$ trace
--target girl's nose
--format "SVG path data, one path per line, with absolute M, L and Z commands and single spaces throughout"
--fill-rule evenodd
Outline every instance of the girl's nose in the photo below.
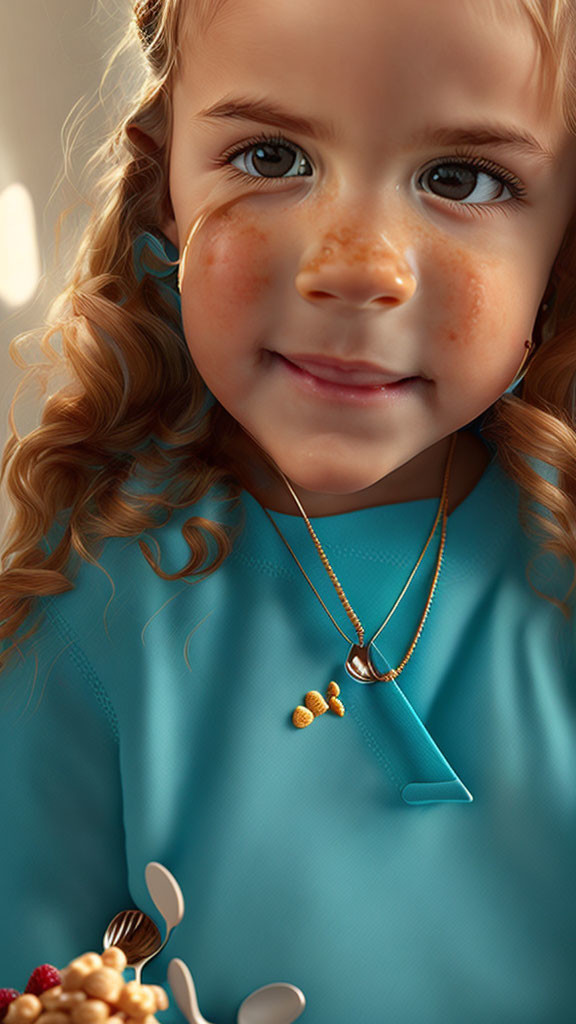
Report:
M 341 240 L 339 244 L 326 244 L 297 274 L 295 284 L 301 295 L 308 301 L 330 303 L 344 311 L 346 307 L 356 310 L 373 308 L 377 310 L 385 306 L 394 306 L 406 302 L 413 294 L 416 288 L 416 279 L 406 260 L 390 245 L 382 240 L 381 235 L 379 240 L 371 242 Z

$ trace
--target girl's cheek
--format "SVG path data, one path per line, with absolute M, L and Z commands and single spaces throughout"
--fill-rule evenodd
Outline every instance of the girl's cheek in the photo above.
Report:
M 430 309 L 435 361 L 438 372 L 445 371 L 450 377 L 451 367 L 457 372 L 468 366 L 474 378 L 476 367 L 488 370 L 493 366 L 497 375 L 509 360 L 513 366 L 516 354 L 520 354 L 524 338 L 526 311 L 510 300 L 516 284 L 501 261 L 479 261 L 476 253 L 461 249 L 448 255 L 438 251 L 424 304 Z M 443 297 L 441 303 L 434 302 L 434 295 Z
M 255 223 L 251 223 L 231 212 L 221 216 L 213 216 L 200 237 L 191 244 L 186 262 L 186 270 L 182 284 L 184 326 L 188 324 L 225 335 L 231 340 L 257 329 L 265 317 L 267 306 L 273 311 L 279 283 L 277 274 L 273 272 L 277 252 L 270 233 L 264 231 Z

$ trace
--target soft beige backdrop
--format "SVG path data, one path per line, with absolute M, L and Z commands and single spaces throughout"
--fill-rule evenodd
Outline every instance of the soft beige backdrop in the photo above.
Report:
M 0 42 L 0 195 L 10 184 L 21 183 L 30 191 L 34 206 L 42 277 L 33 299 L 20 309 L 8 308 L 0 297 L 0 447 L 4 448 L 8 432 L 8 412 L 21 372 L 8 355 L 9 342 L 19 333 L 43 325 L 47 306 L 60 290 L 64 277 L 64 248 L 71 234 L 85 223 L 88 213 L 82 203 L 64 226 L 58 263 L 55 267 L 55 226 L 61 211 L 75 202 L 84 183 L 79 180 L 85 163 L 101 139 L 119 92 L 128 87 L 126 77 L 114 72 L 103 89 L 104 99 L 115 90 L 115 97 L 100 105 L 98 90 L 106 64 L 130 17 L 130 0 L 4 0 Z M 26 433 L 38 423 L 37 405 L 32 394 L 17 401 L 16 423 L 20 433 Z M 5 521 L 8 508 L 4 494 L 0 494 L 0 528 Z M 90 117 L 77 137 L 77 118 L 90 110 Z M 65 160 L 65 146 L 76 138 L 69 167 Z M 35 344 L 27 358 L 39 359 Z M 0 245 L 10 245 L 10 238 L 1 237 Z

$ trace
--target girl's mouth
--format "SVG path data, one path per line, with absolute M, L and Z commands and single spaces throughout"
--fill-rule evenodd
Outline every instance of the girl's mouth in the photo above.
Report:
M 423 377 L 408 377 L 398 381 L 382 385 L 349 385 L 323 380 L 304 369 L 297 366 L 278 353 L 272 351 L 273 360 L 288 379 L 305 394 L 334 402 L 347 402 L 370 405 L 384 401 L 398 400 L 414 393 L 424 382 Z

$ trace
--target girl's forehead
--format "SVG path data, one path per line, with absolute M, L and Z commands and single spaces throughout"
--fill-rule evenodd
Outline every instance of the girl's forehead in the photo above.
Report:
M 233 93 L 265 93 L 300 110 L 329 107 L 335 121 L 356 116 L 359 107 L 368 121 L 392 115 L 399 124 L 403 115 L 414 117 L 416 105 L 439 103 L 458 118 L 490 106 L 513 117 L 551 125 L 541 86 L 542 52 L 532 23 L 521 0 L 401 0 L 356 0 L 355 5 L 339 0 L 220 0 L 200 45 L 190 40 L 183 47 L 183 80 L 188 116 Z M 194 18 L 194 4 L 188 5 L 189 18 Z
M 254 39 L 275 24 L 286 32 L 291 29 L 318 33 L 321 37 L 330 38 L 335 31 L 354 25 L 372 32 L 381 28 L 385 35 L 393 35 L 398 15 L 406 14 L 402 27 L 407 37 L 414 34 L 420 26 L 427 22 L 437 23 L 439 37 L 450 21 L 458 28 L 457 15 L 464 15 L 470 27 L 491 27 L 496 30 L 523 25 L 532 30 L 533 22 L 528 13 L 529 0 L 444 0 L 440 3 L 429 0 L 378 0 L 355 0 L 354 5 L 345 0 L 209 0 L 182 0 L 182 26 L 185 42 L 193 41 L 193 31 L 202 26 L 204 39 L 224 27 L 240 33 L 244 27 Z
M 214 70 L 219 72 L 218 59 L 229 59 L 232 49 L 235 65 L 261 61 L 264 49 L 272 53 L 279 76 L 292 67 L 296 74 L 308 60 L 321 58 L 319 70 L 346 55 L 347 64 L 338 68 L 343 76 L 386 46 L 388 63 L 393 50 L 401 61 L 403 52 L 421 48 L 443 60 L 435 65 L 438 72 L 459 53 L 467 57 L 491 51 L 495 67 L 499 56 L 511 49 L 529 51 L 532 58 L 538 59 L 540 49 L 532 21 L 522 0 L 406 0 L 355 0 L 354 5 L 345 0 L 212 0 L 209 19 L 203 18 L 204 32 L 199 46 L 196 3 L 188 1 L 183 21 L 183 50 L 192 65 L 205 58 L 215 63 Z M 418 67 L 410 69 L 417 77 Z

